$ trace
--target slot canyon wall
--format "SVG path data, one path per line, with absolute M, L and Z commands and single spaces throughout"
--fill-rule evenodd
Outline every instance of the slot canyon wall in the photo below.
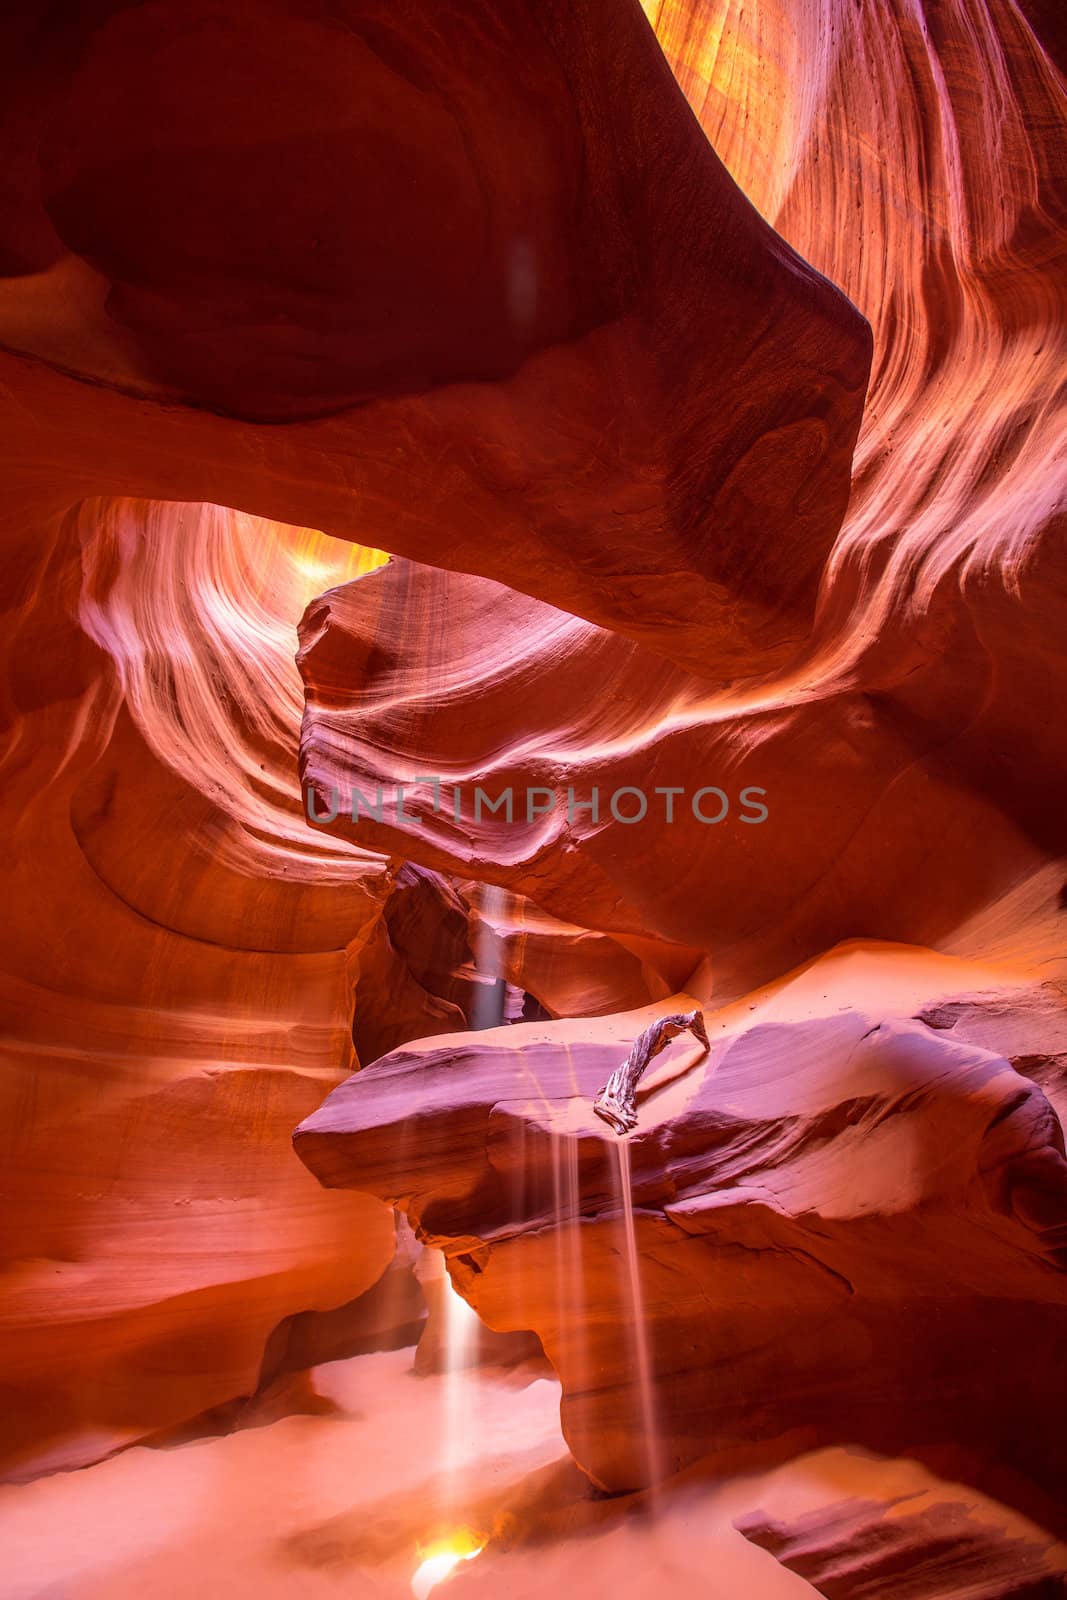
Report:
M 1065 21 L 1043 0 L 649 0 L 521 4 L 90 0 L 4 14 L 0 274 L 4 719 L 2 1462 L 14 1478 L 92 1460 L 254 1393 L 278 1370 L 410 1331 L 424 1314 L 398 1212 L 447 1257 L 453 1283 L 494 1331 L 535 1332 L 563 1382 L 563 1427 L 576 1461 L 599 1486 L 623 1491 L 707 1457 L 728 1468 L 770 1442 L 951 1449 L 1062 1490 L 1064 1406 L 1049 1378 L 1067 1329 L 1064 960 L 1067 631 L 1067 105 Z M 589 1102 L 651 1017 L 703 1007 L 712 1049 L 679 1046 L 641 1095 L 637 1133 L 617 1147 Z M 632 1336 L 635 1300 L 646 1309 L 660 1454 L 650 1457 Z M 553 802 L 509 818 L 440 800 L 477 786 Z M 674 819 L 616 820 L 609 796 L 674 788 Z M 730 798 L 721 824 L 700 820 L 689 797 L 706 785 Z M 351 815 L 349 795 L 382 787 L 385 806 Z

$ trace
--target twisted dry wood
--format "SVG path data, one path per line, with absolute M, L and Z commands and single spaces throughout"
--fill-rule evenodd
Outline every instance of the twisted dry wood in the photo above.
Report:
M 613 1073 L 594 1101 L 593 1108 L 597 1115 L 610 1124 L 620 1136 L 630 1131 L 637 1123 L 635 1096 L 638 1083 L 653 1059 L 680 1033 L 690 1031 L 706 1050 L 709 1046 L 702 1011 L 697 1009 L 687 1013 L 658 1018 L 635 1041 L 626 1059 Z

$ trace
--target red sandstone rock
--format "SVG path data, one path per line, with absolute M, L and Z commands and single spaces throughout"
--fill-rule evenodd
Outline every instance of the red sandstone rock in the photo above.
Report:
M 49 530 L 37 574 L 6 617 L 5 912 L 0 937 L 4 1047 L 0 1349 L 4 1394 L 0 1464 L 12 1475 L 80 1463 L 257 1389 L 273 1330 L 287 1318 L 351 1303 L 381 1275 L 393 1253 L 392 1217 L 379 1203 L 322 1196 L 290 1155 L 289 1131 L 339 1078 L 351 1060 L 352 962 L 348 949 L 377 914 L 384 894 L 384 862 L 306 836 L 293 767 L 300 710 L 291 625 L 274 608 L 300 544 L 215 509 L 118 506 Z M 239 618 L 229 605 L 258 553 L 262 588 Z
M 790 686 L 744 706 L 709 699 L 702 684 L 617 636 L 483 580 L 394 562 L 313 602 L 302 624 L 300 664 L 308 693 L 300 761 L 311 812 L 325 831 L 384 852 L 410 855 L 444 873 L 476 874 L 537 901 L 554 915 L 625 939 L 649 935 L 714 956 L 720 991 L 740 992 L 856 932 L 937 945 L 979 908 L 1067 843 L 1055 795 L 1066 778 L 1062 740 L 1052 724 L 1003 731 L 1029 677 L 1067 686 L 1067 597 L 1052 588 L 994 679 L 963 605 L 949 633 L 959 650 L 950 683 L 929 663 L 891 693 L 828 679 L 801 699 Z M 1005 758 L 976 767 L 976 746 L 1008 751 L 1026 741 L 1032 782 L 1003 784 L 1019 768 Z
M 676 1047 L 640 1087 L 638 1131 L 620 1142 L 593 1118 L 590 1101 L 649 1016 L 523 1029 L 402 1049 L 351 1079 L 296 1131 L 296 1150 L 324 1184 L 361 1188 L 402 1205 L 424 1238 L 444 1249 L 456 1284 L 492 1328 L 534 1328 L 564 1383 L 563 1428 L 577 1460 L 598 1483 L 621 1490 L 707 1455 L 724 1464 L 755 1443 L 847 1440 L 894 1451 L 947 1438 L 994 1455 L 1045 1481 L 1064 1471 L 1063 1422 L 1044 1377 L 1067 1324 L 1067 1280 L 1063 1276 L 1067 1191 L 1062 1128 L 1044 1093 L 1001 1058 L 918 1021 L 882 1020 L 820 999 L 818 966 L 763 1021 L 708 1014 L 711 1055 Z M 626 1267 L 627 1189 L 631 1186 L 652 1396 L 641 1395 L 634 1295 Z
M 493 1323 L 539 1328 L 565 1379 L 568 1433 L 584 1466 L 614 1485 L 649 1475 L 618 1268 L 619 1210 L 601 1129 L 557 1136 L 561 1104 L 598 1087 L 642 1020 L 625 1012 L 687 984 L 718 1003 L 847 937 L 878 935 L 1008 961 L 1029 978 L 1062 972 L 1064 501 L 1064 27 L 1046 0 L 807 5 L 647 2 L 670 62 L 739 192 L 688 113 L 634 4 L 242 5 L 105 3 L 4 22 L 0 143 L 0 453 L 3 457 L 5 883 L 4 1450 L 18 1471 L 82 1460 L 254 1389 L 280 1349 L 304 1359 L 391 1258 L 391 1222 L 379 1199 L 320 1193 L 292 1159 L 285 1136 L 354 1061 L 409 1044 L 329 1103 L 361 1107 L 360 1132 L 302 1136 L 329 1175 L 401 1201 L 450 1252 L 456 1279 Z M 712 1447 L 722 1469 L 790 1425 L 822 1438 L 963 1439 L 1062 1482 L 1056 1372 L 1063 1327 L 1062 993 L 931 985 L 899 1006 L 884 999 L 899 958 L 879 950 L 880 989 L 836 996 L 885 1024 L 865 1038 L 827 1006 L 728 1016 L 714 1072 L 652 1093 L 633 1149 L 639 1250 L 669 1463 Z M 295 767 L 301 700 L 291 631 L 308 600 L 359 572 L 308 525 L 407 559 L 311 606 L 305 755 L 315 781 L 412 767 L 507 781 L 746 779 L 773 792 L 778 833 L 729 836 L 663 828 L 646 852 L 620 829 L 360 831 L 368 850 L 304 827 Z M 477 1021 L 479 938 L 506 982 L 561 1015 L 623 1011 L 587 1025 L 416 1045 L 415 1038 Z M 869 360 L 864 321 L 830 279 L 872 323 L 876 354 L 848 515 L 841 524 Z M 430 872 L 507 891 L 496 907 Z
M 503 974 L 509 982 L 533 996 L 549 1017 L 600 1016 L 667 997 L 680 977 L 687 976 L 696 963 L 697 953 L 647 940 L 635 940 L 632 947 L 586 928 L 558 921 L 530 901 L 494 887 L 471 883 L 462 886 L 472 910 L 472 939 L 481 965 Z
M 812 1512 L 794 1522 L 784 1524 L 754 1511 L 737 1524 L 741 1532 L 811 1584 L 827 1600 L 850 1600 L 859 1592 L 873 1600 L 1038 1600 L 1052 1600 L 1067 1593 L 1067 1571 L 1047 1539 L 1027 1538 L 972 1515 L 971 1507 L 959 1502 L 883 1504 L 861 1500 L 845 1501 L 823 1512 Z
M 454 0 L 443 30 L 435 7 L 416 3 L 383 17 L 354 2 L 332 12 L 156 0 L 71 21 L 66 38 L 27 43 L 22 69 L 41 73 L 46 116 L 13 132 L 30 158 L 9 229 L 15 242 L 48 239 L 47 265 L 0 296 L 0 339 L 91 381 L 89 386 L 11 358 L 4 365 L 21 457 L 64 459 L 60 504 L 102 491 L 219 502 L 498 578 L 618 628 L 718 679 L 752 675 L 791 655 L 809 627 L 820 570 L 843 515 L 869 360 L 869 331 L 845 298 L 795 256 L 749 206 L 703 138 L 633 0 L 509 9 Z M 163 400 L 271 421 L 341 414 L 284 431 L 206 417 Z M 48 398 L 25 410 L 39 384 Z

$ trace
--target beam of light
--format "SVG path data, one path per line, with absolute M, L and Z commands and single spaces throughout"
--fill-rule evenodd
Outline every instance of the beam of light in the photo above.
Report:
M 502 944 L 496 939 L 494 922 L 504 916 L 508 898 L 507 892 L 498 886 L 486 885 L 481 891 L 477 906 L 482 913 L 474 925 L 472 940 L 475 969 L 480 981 L 475 990 L 470 1024 L 473 1031 L 496 1027 L 504 1021 L 506 986 L 503 967 Z
M 480 1322 L 476 1313 L 453 1286 L 446 1265 L 443 1278 L 445 1360 L 444 1364 L 445 1430 L 444 1466 L 452 1492 L 467 1456 L 467 1446 L 471 1431 L 472 1391 L 477 1379 L 470 1369 L 477 1343 Z

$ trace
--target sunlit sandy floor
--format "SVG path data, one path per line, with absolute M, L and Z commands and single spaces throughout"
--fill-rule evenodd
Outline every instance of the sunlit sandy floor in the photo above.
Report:
M 866 1501 L 891 1518 L 948 1506 L 968 1518 L 970 1532 L 1023 1541 L 1038 1561 L 1042 1546 L 1067 1568 L 1067 1553 L 1014 1512 L 960 1485 L 938 1480 L 913 1460 L 886 1460 L 846 1448 L 822 1449 L 765 1474 L 714 1485 L 694 1474 L 664 1487 L 654 1511 L 638 1496 L 607 1499 L 596 1496 L 568 1457 L 558 1426 L 559 1386 L 541 1370 L 414 1377 L 410 1349 L 330 1363 L 258 1408 L 257 1424 L 232 1434 L 157 1448 L 138 1447 L 91 1467 L 0 1490 L 0 1595 L 5 1600 L 360 1600 L 466 1600 L 764 1600 L 815 1595 L 814 1589 L 736 1531 L 734 1520 L 758 1510 L 784 1522 Z M 486 1547 L 429 1587 L 448 1565 L 442 1554 L 474 1551 L 487 1539 Z M 298 1403 L 306 1414 L 266 1418 Z
M 559 1385 L 534 1374 L 414 1377 L 410 1349 L 361 1357 L 315 1369 L 312 1382 L 325 1407 L 319 1414 L 292 1416 L 229 1435 L 163 1448 L 137 1448 L 88 1468 L 0 1490 L 0 1594 L 7 1600 L 270 1600 L 274 1597 L 379 1597 L 406 1600 L 421 1560 L 455 1531 L 474 1539 L 494 1535 L 487 1550 L 458 1566 L 432 1593 L 457 1600 L 468 1594 L 519 1597 L 648 1596 L 654 1587 L 682 1600 L 796 1595 L 814 1592 L 731 1528 L 736 1509 L 706 1495 L 665 1507 L 656 1523 L 635 1503 L 597 1500 L 570 1462 L 558 1427 Z

